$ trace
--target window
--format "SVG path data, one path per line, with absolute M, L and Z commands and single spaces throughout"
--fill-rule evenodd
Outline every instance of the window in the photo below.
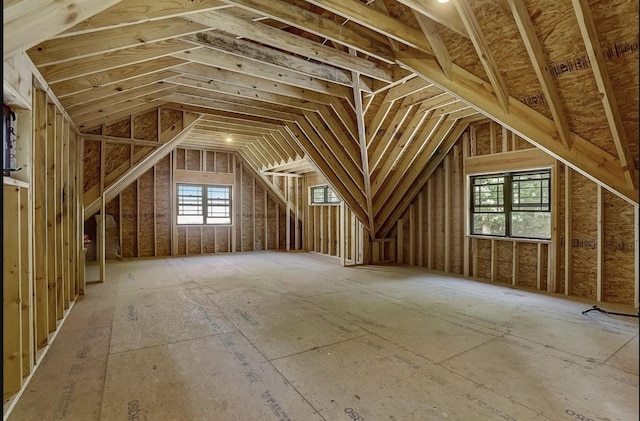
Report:
M 177 219 L 177 224 L 200 225 L 227 225 L 231 224 L 231 186 L 214 186 L 183 184 L 178 184 Z
M 341 201 L 337 194 L 326 185 L 321 186 L 315 186 L 310 188 L 310 204 L 337 204 Z
M 477 176 L 471 178 L 471 235 L 481 235 L 526 238 L 549 239 L 551 234 L 550 181 L 550 170 L 543 171 L 512 173 Z

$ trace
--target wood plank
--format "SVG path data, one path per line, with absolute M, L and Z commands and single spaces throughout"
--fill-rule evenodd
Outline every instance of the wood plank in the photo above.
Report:
M 97 55 L 142 45 L 147 45 L 208 30 L 207 26 L 185 20 L 181 18 L 171 18 L 163 20 L 146 22 L 128 26 L 124 29 L 120 28 L 107 29 L 102 31 L 57 38 L 47 40 L 41 43 L 35 48 L 28 50 L 30 58 L 39 67 L 61 63 L 72 60 L 77 60 Z
M 323 80 L 347 86 L 352 86 L 352 81 L 348 73 L 343 70 L 328 64 L 311 62 L 306 59 L 302 58 L 248 41 L 237 39 L 235 37 L 213 32 L 201 33 L 186 37 L 190 41 L 208 48 L 251 60 L 308 75 Z
M 47 117 L 48 125 L 47 138 L 46 157 L 47 187 L 46 191 L 47 199 L 47 216 L 46 214 L 48 250 L 47 256 L 48 276 L 48 314 L 37 313 L 39 325 L 41 317 L 45 321 L 44 326 L 40 327 L 37 333 L 37 345 L 39 348 L 44 346 L 48 343 L 49 321 L 51 320 L 55 323 L 57 316 L 56 314 L 58 306 L 57 300 L 58 296 L 56 289 L 57 288 L 58 272 L 57 228 L 56 227 L 59 202 L 56 194 L 57 190 L 57 184 L 61 182 L 57 177 L 58 172 L 57 163 L 57 150 L 58 144 L 56 138 L 61 130 L 62 115 L 56 112 L 56 107 L 52 104 L 47 104 Z M 36 294 L 41 294 L 38 290 Z M 42 328 L 47 329 L 41 331 Z
M 34 267 L 36 298 L 36 309 L 38 316 L 46 319 L 48 313 L 48 328 L 50 332 L 56 329 L 56 313 L 55 307 L 49 307 L 51 295 L 55 294 L 55 290 L 47 292 L 48 284 L 48 258 L 47 229 L 47 145 L 51 141 L 47 139 L 47 97 L 46 92 L 37 89 L 34 96 L 34 138 L 32 174 L 33 178 L 32 183 L 33 193 L 34 225 L 33 236 L 39 240 L 34 242 Z
M 523 0 L 508 0 L 510 8 L 519 31 L 548 105 L 558 132 L 559 138 L 569 150 L 571 147 L 571 140 L 568 120 L 560 99 L 558 91 L 549 71 L 547 69 L 547 60 L 532 23 L 527 9 Z
M 306 9 L 278 0 L 228 0 L 229 3 L 261 14 L 294 27 L 299 28 L 321 37 L 331 40 L 388 63 L 392 63 L 396 60 L 393 52 L 389 46 L 376 40 L 375 35 L 368 36 L 350 29 L 333 20 L 321 16 Z
M 368 7 L 357 0 L 307 0 L 308 3 L 314 4 L 336 14 L 346 18 L 387 37 L 428 54 L 433 54 L 429 43 L 423 34 L 402 22 L 390 16 L 385 12 L 372 7 Z
M 507 87 L 490 50 L 489 45 L 476 19 L 471 5 L 466 0 L 454 0 L 453 2 L 468 33 L 485 71 L 493 88 L 494 93 L 498 101 L 504 112 L 509 113 L 509 97 Z M 448 77 L 451 78 L 451 72 Z
M 618 108 L 614 90 L 608 72 L 595 24 L 591 12 L 588 0 L 572 0 L 574 10 L 594 75 L 605 113 L 626 181 L 637 193 L 638 187 L 638 176 L 634 166 L 633 156 L 627 140 L 621 116 Z
M 571 292 L 571 276 L 572 272 L 571 268 L 572 264 L 571 248 L 572 238 L 572 202 L 571 198 L 572 186 L 572 171 L 570 167 L 565 166 L 564 191 L 565 208 L 564 221 L 564 283 L 564 293 L 567 297 Z
M 386 82 L 393 82 L 393 72 L 366 59 L 353 56 L 347 53 L 299 36 L 272 27 L 261 23 L 243 19 L 225 11 L 215 11 L 189 16 L 188 19 L 215 28 L 224 30 L 237 36 L 253 40 L 272 47 L 316 60 L 320 62 L 352 71 L 356 71 L 364 75 Z
M 297 87 L 332 96 L 345 97 L 351 92 L 344 86 L 324 81 L 317 78 L 306 76 L 295 71 L 285 70 L 279 67 L 264 63 L 260 63 L 243 57 L 239 57 L 232 54 L 202 47 L 200 49 L 186 53 L 179 53 L 173 54 L 173 57 L 223 69 L 230 71 L 237 71 L 241 70 L 244 75 L 249 75 L 258 78 L 265 79 Z
M 571 134 L 573 146 L 571 150 L 566 149 L 562 143 L 555 140 L 554 133 L 556 133 L 555 123 L 513 98 L 509 99 L 510 105 L 508 114 L 504 111 L 491 91 L 473 75 L 455 65 L 453 67 L 454 79 L 450 80 L 446 78 L 435 61 L 417 57 L 406 51 L 398 53 L 398 61 L 403 67 L 411 69 L 437 84 L 447 91 L 461 98 L 477 109 L 482 109 L 483 113 L 506 127 L 539 148 L 549 153 L 556 158 L 578 170 L 588 178 L 602 185 L 629 202 L 638 204 L 638 191 L 631 188 L 627 183 L 619 160 L 574 133 Z
M 47 39 L 100 12 L 119 2 L 119 0 L 86 0 L 79 2 L 71 0 L 24 0 L 15 4 L 5 6 L 3 10 L 3 28 L 6 33 L 12 35 L 5 37 L 3 59 L 5 60 L 20 52 L 28 49 Z
M 5 185 L 3 189 L 3 253 L 3 395 L 5 400 L 20 390 L 22 385 L 23 372 L 22 355 L 22 332 L 21 303 L 22 299 L 21 288 L 22 279 L 21 266 L 21 252 L 20 187 Z
M 20 229 L 20 253 L 19 251 L 21 277 L 20 281 L 21 293 L 21 299 L 20 303 L 21 307 L 22 351 L 22 357 L 23 377 L 31 374 L 35 363 L 37 349 L 35 341 L 36 337 L 35 333 L 36 323 L 35 318 L 36 314 L 34 306 L 34 283 L 32 277 L 32 269 L 31 264 L 33 245 L 33 241 L 32 230 L 30 222 L 31 213 L 30 198 L 30 189 L 24 188 L 20 188 L 20 207 L 19 205 L 20 218 L 19 231 Z M 10 280 L 4 279 L 5 282 Z
M 202 48 L 186 42 L 178 40 L 168 40 L 158 42 L 96 55 L 90 57 L 70 60 L 62 63 L 39 67 L 39 71 L 49 84 L 54 84 L 76 78 L 85 77 L 92 74 L 112 70 L 120 67 L 124 67 L 138 64 L 143 68 L 145 62 L 190 50 L 196 50 Z
M 430 45 L 437 60 L 445 76 L 450 79 L 452 76 L 452 61 L 446 46 L 442 40 L 435 22 L 429 18 L 414 10 L 413 13 Z
M 181 131 L 172 139 L 163 144 L 138 162 L 128 170 L 108 187 L 101 196 L 104 197 L 107 202 L 114 199 L 117 195 L 139 177 L 154 166 L 158 162 L 178 146 L 189 134 L 191 130 L 195 127 L 201 116 L 191 117 L 183 123 L 187 123 Z M 85 206 L 85 216 L 95 214 L 100 206 L 100 197 L 88 205 Z
M 124 67 L 115 68 L 107 71 L 102 71 L 85 76 L 56 83 L 49 84 L 58 98 L 62 99 L 80 93 L 84 93 L 89 94 L 90 90 L 109 86 L 118 91 L 118 86 L 112 85 L 127 82 L 133 83 L 138 77 L 146 77 L 172 68 L 185 63 L 185 61 L 171 57 L 163 57 L 151 60 Z
M 470 38 L 468 32 L 454 6 L 452 2 L 447 4 L 443 3 L 429 2 L 421 0 L 398 0 L 398 2 L 416 11 L 461 35 L 466 38 Z

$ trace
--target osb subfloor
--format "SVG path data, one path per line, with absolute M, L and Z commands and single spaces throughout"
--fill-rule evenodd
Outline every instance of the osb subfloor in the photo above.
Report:
M 112 262 L 107 267 L 108 283 L 89 286 L 86 297 L 75 305 L 58 336 L 11 415 L 10 420 L 366 420 L 638 420 L 638 320 L 595 313 L 581 314 L 591 303 L 436 274 L 406 267 L 340 267 L 336 260 L 312 254 L 265 252 L 180 258 Z

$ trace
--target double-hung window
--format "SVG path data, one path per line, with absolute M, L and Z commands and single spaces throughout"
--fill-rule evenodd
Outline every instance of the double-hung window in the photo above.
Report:
M 470 234 L 475 235 L 481 235 L 522 238 L 550 239 L 551 231 L 550 174 L 550 170 L 484 175 L 471 177 L 471 224 Z
M 187 184 L 178 184 L 177 189 L 177 224 L 182 225 L 231 225 L 231 186 L 218 186 Z
M 335 192 L 326 185 L 316 186 L 310 188 L 310 203 L 313 205 L 339 204 L 341 200 Z

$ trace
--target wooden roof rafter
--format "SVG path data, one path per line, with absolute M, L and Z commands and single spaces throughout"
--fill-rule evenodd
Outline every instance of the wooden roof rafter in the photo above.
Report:
M 573 6 L 581 33 L 586 47 L 600 95 L 602 103 L 625 179 L 632 189 L 638 190 L 638 178 L 624 128 L 611 82 L 600 44 L 588 1 L 584 0 L 572 0 Z

